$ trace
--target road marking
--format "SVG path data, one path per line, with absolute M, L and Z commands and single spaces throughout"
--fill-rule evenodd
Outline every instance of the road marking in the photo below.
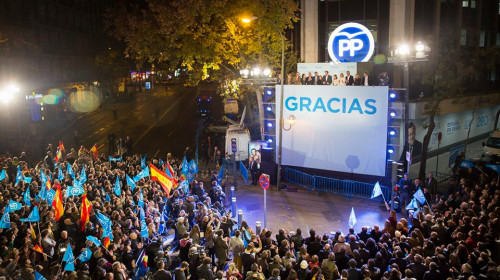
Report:
M 133 145 L 134 147 L 159 123 L 171 110 L 173 108 L 183 99 L 181 98 L 180 98 L 170 106 L 158 119 L 158 120 L 151 124 L 138 138 L 134 143 Z

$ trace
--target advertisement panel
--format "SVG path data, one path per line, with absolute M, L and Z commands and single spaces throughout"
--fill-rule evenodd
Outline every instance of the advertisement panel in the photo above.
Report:
M 470 133 L 469 137 L 473 137 L 491 132 L 493 129 L 496 113 L 500 108 L 500 106 L 477 109 L 474 115 L 472 110 L 458 113 L 454 113 L 435 117 L 435 121 L 436 125 L 432 134 L 429 145 L 429 151 L 437 150 L 438 142 L 437 136 L 440 131 L 442 134 L 442 139 L 440 147 L 444 147 L 455 144 L 466 139 L 470 129 Z M 429 120 L 427 117 L 426 119 L 413 120 L 416 129 L 415 136 L 416 141 L 422 143 L 427 130 Z
M 378 176 L 385 176 L 387 146 L 388 87 L 362 87 L 346 86 L 342 87 L 322 86 L 305 86 L 287 85 L 284 89 L 284 105 L 283 117 L 285 121 L 284 125 L 282 149 L 282 164 L 285 165 L 327 170 Z M 286 121 L 292 114 L 297 121 L 291 126 Z M 280 101 L 280 87 L 277 87 L 277 105 Z

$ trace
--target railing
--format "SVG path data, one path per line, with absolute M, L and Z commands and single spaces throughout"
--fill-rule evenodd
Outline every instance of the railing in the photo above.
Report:
M 374 184 L 348 180 L 344 180 L 312 175 L 287 167 L 284 174 L 286 181 L 302 186 L 312 191 L 333 193 L 346 195 L 348 198 L 353 197 L 370 198 L 374 187 Z M 381 186 L 382 193 L 386 200 L 390 200 L 390 188 L 385 186 Z M 382 199 L 381 195 L 377 199 L 383 200 Z

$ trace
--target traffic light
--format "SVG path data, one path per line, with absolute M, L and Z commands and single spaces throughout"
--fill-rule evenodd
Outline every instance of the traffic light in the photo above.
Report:
M 231 145 L 232 153 L 236 153 L 237 151 L 237 142 L 236 138 L 232 138 L 231 141 Z

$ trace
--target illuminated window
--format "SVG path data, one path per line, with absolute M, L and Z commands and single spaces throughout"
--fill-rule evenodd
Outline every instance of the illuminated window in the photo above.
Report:
M 464 28 L 461 29 L 460 43 L 463 47 L 464 46 L 466 45 L 467 37 L 467 30 Z
M 467 0 L 463 0 L 462 3 L 462 7 L 468 7 L 469 5 L 469 1 Z
M 485 31 L 483 31 L 485 30 L 481 31 L 480 36 L 479 45 L 480 47 L 484 47 L 485 45 Z

